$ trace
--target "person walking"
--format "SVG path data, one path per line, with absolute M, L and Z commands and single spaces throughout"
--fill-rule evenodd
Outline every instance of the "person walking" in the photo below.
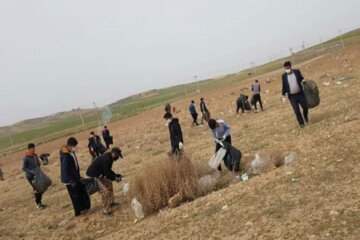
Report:
M 299 125 L 301 129 L 305 127 L 305 122 L 307 123 L 309 122 L 308 113 L 308 107 L 303 88 L 301 83 L 304 79 L 299 69 L 292 69 L 292 65 L 290 61 L 284 63 L 285 72 L 282 76 L 282 90 L 283 102 L 285 100 L 286 93 L 289 99 Z M 302 114 L 300 110 L 300 105 L 303 112 Z
M 226 143 L 232 144 L 231 133 L 231 129 L 230 127 L 224 120 L 220 119 L 210 119 L 208 123 L 209 127 L 211 130 L 213 139 L 214 139 L 216 144 L 215 153 L 221 148 L 224 147 L 224 146 L 223 142 L 228 142 Z M 218 168 L 219 171 L 222 171 L 221 163 Z M 223 159 L 225 163 L 226 158 L 228 153 L 227 153 Z
M 88 146 L 89 152 L 91 155 L 93 159 L 94 159 L 99 156 L 107 150 L 105 149 L 101 149 L 103 148 L 100 137 L 97 135 L 92 131 L 91 133 L 90 131 L 90 137 L 88 140 Z
M 110 132 L 107 126 L 104 126 L 104 128 L 102 132 L 103 139 L 106 145 L 106 149 L 108 150 L 110 149 L 110 145 L 113 144 L 113 138 L 110 134 Z
M 202 114 L 201 123 L 199 124 L 203 125 L 204 119 L 207 123 L 210 118 L 210 113 L 206 105 L 204 98 L 201 98 L 200 101 L 200 110 Z
M 168 125 L 170 135 L 171 147 L 173 156 L 180 156 L 182 152 L 184 142 L 183 140 L 183 136 L 181 127 L 179 121 L 179 119 L 173 117 L 171 113 L 167 113 L 163 116 L 166 121 Z
M 117 174 L 112 170 L 113 162 L 118 160 L 119 158 L 123 158 L 121 150 L 115 146 L 112 150 L 99 157 L 94 160 L 87 170 L 86 175 L 90 177 L 94 178 L 99 188 L 99 192 L 102 198 L 103 206 L 103 213 L 108 217 L 112 216 L 111 208 L 116 205 L 118 205 L 114 202 L 113 181 L 121 182 L 122 178 L 121 174 Z
M 75 214 L 75 218 L 79 216 L 83 213 L 87 212 L 91 208 L 90 198 L 86 190 L 85 185 L 81 182 L 80 169 L 76 153 L 78 142 L 74 137 L 70 137 L 67 141 L 66 146 L 61 147 L 60 151 L 61 173 L 61 181 L 66 187 L 69 195 L 72 202 Z
M 255 80 L 251 87 L 253 95 L 252 98 L 252 102 L 255 108 L 255 112 L 258 112 L 257 106 L 257 102 L 259 102 L 261 110 L 263 111 L 263 107 L 260 93 L 261 91 L 260 84 L 258 80 Z
M 195 103 L 195 102 L 196 101 L 192 100 L 190 105 L 189 108 L 190 113 L 193 119 L 193 123 L 191 124 L 194 126 L 199 126 L 199 123 L 197 122 L 198 114 L 196 110 Z
M 40 160 L 39 159 L 36 153 L 35 146 L 35 144 L 31 143 L 29 145 L 28 143 L 27 151 L 24 158 L 23 159 L 23 165 L 22 169 L 25 173 L 27 181 L 29 182 L 33 189 L 34 190 L 35 200 L 36 205 L 37 209 L 42 210 L 46 207 L 42 203 L 42 199 L 43 193 L 37 192 L 33 184 L 32 185 L 32 181 L 34 178 L 36 173 L 36 169 L 41 166 Z

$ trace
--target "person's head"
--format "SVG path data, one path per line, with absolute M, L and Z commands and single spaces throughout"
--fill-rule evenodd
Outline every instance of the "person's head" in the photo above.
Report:
M 34 153 L 35 155 L 35 144 L 33 143 L 29 143 L 31 144 L 28 144 L 27 150 L 28 148 L 28 153 L 33 155 Z
M 67 140 L 67 148 L 70 150 L 74 152 L 77 150 L 78 141 L 75 139 L 77 138 L 71 137 Z
M 213 130 L 217 128 L 218 126 L 218 124 L 216 120 L 214 119 L 210 119 L 208 122 L 209 128 Z
M 286 61 L 284 64 L 285 72 L 288 73 L 288 74 L 292 72 L 292 65 L 290 61 Z
M 260 81 L 256 80 L 254 81 L 257 83 Z
M 113 149 L 112 147 L 111 153 L 112 159 L 115 161 L 119 159 L 119 158 L 123 158 L 122 151 L 119 149 L 121 148 L 115 147 Z
M 195 101 L 193 100 L 192 99 L 191 104 L 195 104 Z
M 94 136 L 95 135 L 94 131 L 91 131 L 90 134 L 90 136 Z
M 202 103 L 204 100 L 203 96 L 200 100 Z
M 104 129 L 107 129 L 107 126 L 105 124 Z
M 169 123 L 172 121 L 173 117 L 171 113 L 170 112 L 166 112 L 168 113 L 165 113 L 164 118 L 168 124 Z

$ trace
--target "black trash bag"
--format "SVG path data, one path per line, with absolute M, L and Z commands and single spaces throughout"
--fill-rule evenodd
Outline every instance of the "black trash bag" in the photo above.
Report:
M 35 174 L 32 180 L 31 181 L 34 188 L 38 193 L 44 193 L 52 184 L 52 182 L 50 178 L 42 171 L 40 167 L 37 167 L 35 171 Z
M 102 143 L 98 143 L 98 147 L 97 145 L 100 154 L 102 155 L 103 154 L 107 151 L 107 149 Z
M 247 100 L 244 105 L 245 105 L 245 110 L 250 111 L 251 110 L 251 106 L 249 101 Z
M 95 180 L 95 178 L 82 178 L 81 181 L 84 185 L 87 193 L 90 196 L 94 194 L 99 191 L 99 189 L 98 185 Z
M 112 145 L 113 145 L 113 136 L 109 136 L 108 143 Z
M 314 108 L 320 104 L 320 101 L 319 90 L 315 81 L 311 80 L 304 80 L 302 83 L 303 88 L 305 96 L 307 102 L 308 108 Z
M 224 142 L 224 147 L 227 151 L 227 154 L 224 160 L 225 164 L 229 171 L 239 172 L 240 170 L 240 166 L 242 155 L 241 151 L 237 149 L 233 146 L 230 144 L 226 142 Z

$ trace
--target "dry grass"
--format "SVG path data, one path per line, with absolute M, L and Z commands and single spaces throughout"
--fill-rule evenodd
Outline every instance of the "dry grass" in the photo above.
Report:
M 181 202 L 194 199 L 196 197 L 198 189 L 198 177 L 196 169 L 188 158 L 184 157 L 180 159 L 162 159 L 146 164 L 140 173 L 135 176 L 131 184 L 132 188 L 130 196 L 137 198 L 139 202 L 143 205 L 144 214 L 149 214 L 157 211 L 167 206 L 170 198 L 174 197 L 176 195 L 180 196 Z

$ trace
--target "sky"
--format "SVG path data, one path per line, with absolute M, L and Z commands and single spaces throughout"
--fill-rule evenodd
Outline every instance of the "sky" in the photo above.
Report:
M 269 56 L 282 52 L 288 55 L 289 47 L 298 48 L 304 40 L 306 45 L 318 44 L 321 38 L 325 40 L 336 36 L 340 31 L 344 32 L 360 27 L 360 0 L 304 0 L 300 1 L 290 0 L 241 0 L 106 0 L 102 1 L 86 0 L 0 0 L 0 126 L 9 125 L 25 119 L 43 116 L 80 107 L 89 109 L 95 101 L 98 106 L 103 106 L 128 96 L 148 90 L 192 82 L 196 74 L 200 80 L 238 71 L 249 67 L 249 62 L 261 63 L 269 60 Z

